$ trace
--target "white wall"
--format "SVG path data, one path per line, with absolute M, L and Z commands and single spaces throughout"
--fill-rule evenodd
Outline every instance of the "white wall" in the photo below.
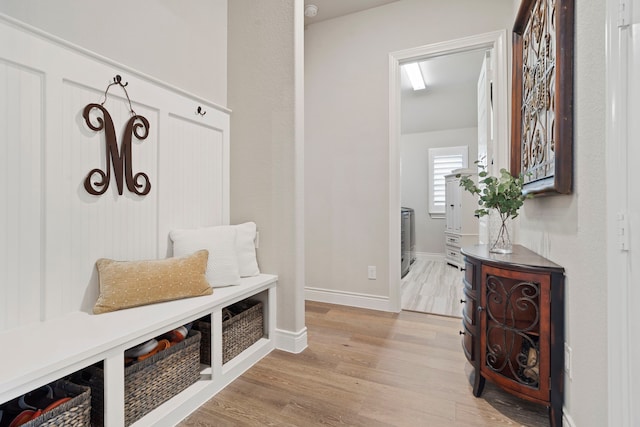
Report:
M 107 2 L 99 2 L 80 0 L 1 0 L 0 13 L 4 13 L 52 34 L 184 90 L 224 106 L 227 102 L 227 0 L 190 0 L 187 4 L 170 0 L 115 0 Z
M 573 351 L 572 379 L 566 378 L 565 405 L 577 426 L 607 426 L 607 303 L 606 226 L 605 203 L 606 182 L 604 178 L 605 138 L 605 3 L 597 0 L 576 1 L 576 25 L 574 89 L 574 190 L 572 195 L 547 197 L 526 201 L 520 217 L 519 241 L 523 244 L 566 268 L 566 338 Z
M 304 329 L 304 299 L 302 295 L 302 284 L 296 281 L 297 268 L 301 268 L 303 254 L 296 251 L 296 208 L 295 91 L 294 0 L 279 1 L 276 8 L 273 3 L 259 0 L 234 0 L 229 3 L 229 107 L 233 110 L 232 119 L 231 213 L 232 223 L 253 220 L 258 224 L 260 234 L 259 263 L 263 271 L 278 274 L 278 328 L 296 334 Z
M 428 154 L 429 148 L 460 146 L 469 146 L 468 162 L 471 166 L 477 157 L 477 127 L 401 135 L 401 199 L 403 207 L 409 207 L 415 209 L 416 239 L 416 252 L 445 255 L 444 237 L 445 221 L 444 217 L 432 218 L 428 212 L 428 190 L 430 183 L 428 160 Z
M 306 286 L 332 291 L 379 296 L 386 299 L 389 295 L 389 236 L 389 92 L 388 53 L 411 48 L 512 27 L 513 0 L 463 0 L 452 2 L 429 0 L 402 0 L 385 6 L 310 25 L 305 30 L 305 81 L 306 153 L 305 173 L 306 191 Z M 367 280 L 368 265 L 377 265 L 377 280 Z

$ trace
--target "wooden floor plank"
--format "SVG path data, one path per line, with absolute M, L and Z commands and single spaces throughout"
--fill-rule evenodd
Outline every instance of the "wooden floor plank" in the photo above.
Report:
M 480 399 L 472 395 L 470 382 L 473 372 L 462 351 L 459 334 L 460 319 L 410 312 L 390 313 L 312 302 L 306 302 L 306 323 L 308 330 L 308 348 L 298 355 L 275 350 L 178 425 L 185 427 L 234 426 L 367 426 L 489 427 L 510 426 L 540 427 L 548 425 L 547 411 L 544 407 L 513 397 L 488 382 Z

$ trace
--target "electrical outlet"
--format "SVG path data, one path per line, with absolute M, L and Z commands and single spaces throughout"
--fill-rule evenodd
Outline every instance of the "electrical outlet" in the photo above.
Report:
M 371 280 L 375 280 L 376 278 L 377 273 L 376 272 L 376 266 L 368 266 L 368 279 Z
M 572 350 L 570 346 L 565 342 L 564 345 L 564 353 L 565 351 L 564 360 L 564 369 L 568 376 L 571 381 L 572 377 Z

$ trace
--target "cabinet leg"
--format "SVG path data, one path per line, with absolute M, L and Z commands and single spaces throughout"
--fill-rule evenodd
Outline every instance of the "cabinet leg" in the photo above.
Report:
M 482 394 L 485 383 L 485 380 L 477 369 L 474 374 L 473 391 L 473 396 L 478 397 Z

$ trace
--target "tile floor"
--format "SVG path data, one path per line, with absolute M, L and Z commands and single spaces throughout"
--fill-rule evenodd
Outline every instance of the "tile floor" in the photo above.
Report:
M 462 285 L 463 272 L 456 268 L 441 261 L 428 260 L 418 257 L 407 274 L 402 280 L 402 309 L 407 310 L 450 316 L 461 317 L 462 306 L 460 301 L 463 297 Z

